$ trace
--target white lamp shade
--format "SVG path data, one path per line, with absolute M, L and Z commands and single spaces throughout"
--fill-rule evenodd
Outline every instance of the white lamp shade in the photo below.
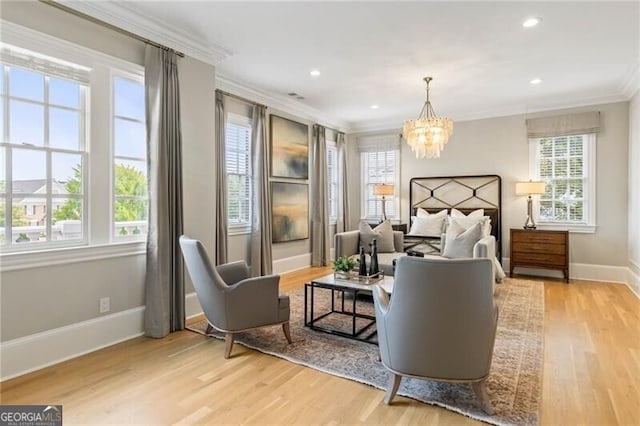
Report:
M 545 182 L 536 182 L 531 181 L 527 182 L 516 182 L 516 195 L 526 195 L 545 194 Z
M 393 195 L 394 193 L 394 185 L 388 184 L 379 184 L 374 186 L 373 190 L 373 194 L 377 196 L 386 196 Z

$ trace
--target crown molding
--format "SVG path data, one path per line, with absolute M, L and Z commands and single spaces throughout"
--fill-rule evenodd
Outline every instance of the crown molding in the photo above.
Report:
M 627 99 L 631 99 L 636 92 L 640 89 L 640 60 L 638 60 L 630 67 L 621 85 L 620 86 L 619 91 L 625 95 Z
M 235 80 L 223 74 L 216 73 L 216 88 L 267 106 L 301 118 L 316 122 L 321 125 L 341 131 L 348 132 L 350 129 L 349 123 L 324 112 L 282 95 L 250 87 L 242 82 Z
M 208 42 L 204 42 L 181 30 L 143 14 L 135 9 L 132 5 L 125 2 L 79 0 L 65 1 L 60 1 L 60 3 L 77 11 L 108 23 L 145 38 L 181 52 L 188 56 L 212 65 L 216 65 L 235 53 L 223 46 Z
M 454 133 L 455 131 L 455 122 L 461 122 L 528 114 L 540 112 L 550 111 L 591 106 L 627 101 L 631 98 L 625 93 L 618 93 L 618 94 L 589 98 L 580 99 L 573 102 L 551 102 L 535 106 L 525 105 L 514 105 L 493 109 L 466 113 L 459 115 L 452 115 L 451 117 L 454 121 Z M 390 118 L 389 119 L 357 123 L 353 123 L 349 129 L 349 133 L 359 133 L 383 131 L 401 131 L 402 125 L 407 118 Z

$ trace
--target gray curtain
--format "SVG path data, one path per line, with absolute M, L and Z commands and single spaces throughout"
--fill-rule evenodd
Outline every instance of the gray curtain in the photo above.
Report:
M 311 178 L 311 266 L 326 266 L 329 260 L 330 252 L 329 229 L 328 198 L 328 193 L 326 149 L 326 128 L 319 125 L 314 125 L 311 154 L 312 171 Z
M 338 174 L 338 194 L 337 217 L 336 232 L 343 232 L 349 230 L 349 205 L 348 188 L 346 148 L 345 137 L 344 133 L 339 132 L 336 139 Z
M 226 166 L 226 141 L 225 137 L 226 125 L 225 98 L 223 94 L 216 90 L 216 96 L 215 119 L 216 124 L 215 147 L 216 187 L 216 202 L 215 237 L 216 252 L 215 259 L 217 265 L 227 263 L 228 250 L 227 247 L 227 229 L 228 225 L 227 208 L 227 189 Z
M 145 292 L 145 308 L 144 320 L 145 332 L 147 336 L 158 338 L 166 336 L 170 332 L 183 329 L 185 320 L 183 266 L 178 240 L 183 232 L 182 177 L 180 101 L 177 57 L 175 53 L 147 45 L 145 55 L 145 85 L 149 206 Z
M 253 109 L 252 122 L 251 145 L 252 177 L 252 192 L 251 267 L 253 276 L 267 275 L 272 273 L 272 234 L 271 201 L 269 189 L 269 164 L 268 145 L 266 125 L 266 107 L 261 105 L 255 105 Z

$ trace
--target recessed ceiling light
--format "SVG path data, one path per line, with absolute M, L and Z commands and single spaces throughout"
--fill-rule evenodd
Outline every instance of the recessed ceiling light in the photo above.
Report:
M 378 109 L 379 107 L 378 105 L 374 104 L 369 108 L 374 109 Z
M 530 28 L 536 26 L 541 22 L 542 18 L 538 17 L 532 17 L 534 18 L 529 18 L 524 21 L 522 25 L 522 26 L 526 28 Z
M 310 75 L 313 77 L 316 77 L 320 75 L 320 71 L 316 69 L 314 69 L 310 71 Z
M 543 81 L 539 78 L 535 78 L 530 81 L 530 84 L 535 85 L 539 84 Z

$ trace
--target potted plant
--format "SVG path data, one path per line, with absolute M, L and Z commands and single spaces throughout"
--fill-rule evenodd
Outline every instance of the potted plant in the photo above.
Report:
M 348 278 L 352 276 L 352 271 L 356 265 L 356 261 L 352 258 L 347 256 L 343 256 L 335 259 L 333 263 L 334 273 L 337 278 Z

